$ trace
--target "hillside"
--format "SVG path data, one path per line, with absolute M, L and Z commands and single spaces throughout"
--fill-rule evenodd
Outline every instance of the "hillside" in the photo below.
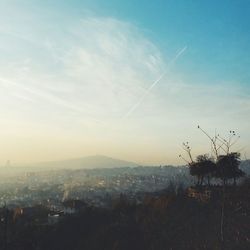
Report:
M 139 165 L 135 163 L 122 160 L 100 155 L 94 155 L 96 156 L 91 156 L 79 158 L 68 159 L 59 161 L 55 161 L 45 162 L 35 163 L 29 166 L 30 168 L 43 169 L 91 169 L 98 168 L 96 169 L 107 168 L 113 168 L 130 167 L 134 167 Z

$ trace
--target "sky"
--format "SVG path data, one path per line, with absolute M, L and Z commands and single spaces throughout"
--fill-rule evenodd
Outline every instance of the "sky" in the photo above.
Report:
M 178 156 L 182 151 L 182 142 L 187 141 L 191 144 L 193 155 L 210 152 L 210 144 L 206 137 L 196 128 L 198 124 L 210 134 L 214 134 L 215 130 L 227 137 L 229 130 L 235 130 L 241 137 L 233 150 L 239 150 L 244 158 L 250 157 L 250 70 L 250 2 L 246 0 L 237 1 L 159 0 L 152 1 L 140 0 L 108 0 L 74 0 L 68 1 L 50 0 L 0 0 L 0 166 L 9 160 L 14 164 L 56 160 L 100 154 L 144 164 L 183 164 Z

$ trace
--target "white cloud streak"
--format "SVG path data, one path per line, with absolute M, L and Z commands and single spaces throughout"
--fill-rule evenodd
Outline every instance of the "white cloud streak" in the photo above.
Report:
M 180 50 L 170 62 L 167 68 L 168 69 L 165 69 L 164 73 L 160 75 L 160 76 L 157 80 L 152 83 L 141 97 L 131 108 L 122 118 L 123 119 L 124 119 L 130 116 L 143 101 L 154 87 L 160 82 L 174 64 L 179 57 L 186 51 L 187 47 L 186 45 L 185 47 Z
M 42 129 L 46 126 L 47 139 L 46 143 L 56 150 L 63 145 L 52 140 L 55 134 L 64 141 L 70 137 L 73 145 L 79 141 L 84 142 L 86 154 L 94 151 L 103 154 L 108 153 L 121 158 L 126 150 L 128 156 L 136 154 L 150 158 L 150 152 L 154 152 L 155 158 L 164 156 L 167 149 L 170 155 L 176 148 L 186 135 L 193 135 L 193 128 L 199 123 L 204 124 L 208 127 L 222 127 L 226 124 L 237 127 L 247 133 L 250 121 L 248 117 L 250 106 L 248 94 L 242 95 L 243 91 L 237 89 L 236 84 L 230 84 L 231 90 L 227 84 L 218 86 L 187 81 L 184 75 L 178 73 L 178 69 L 170 70 L 176 65 L 176 61 L 187 51 L 187 47 L 180 49 L 172 60 L 162 53 L 160 49 L 146 36 L 142 30 L 131 23 L 108 17 L 86 16 L 78 16 L 65 25 L 60 23 L 64 16 L 55 20 L 53 15 L 49 16 L 45 13 L 40 13 L 44 18 L 35 17 L 36 23 L 17 14 L 23 21 L 20 25 L 17 19 L 10 28 L 2 19 L 3 26 L 0 42 L 0 49 L 2 53 L 0 60 L 0 119 L 1 131 L 8 131 L 13 143 L 18 140 L 18 134 L 24 135 L 27 151 L 33 149 L 33 145 L 27 140 L 33 132 L 36 136 L 32 140 L 42 144 L 39 138 L 46 136 Z M 14 153 L 10 144 L 9 151 L 20 156 L 23 149 L 22 145 Z M 132 115 L 140 105 L 140 109 L 137 115 Z M 25 129 L 19 128 L 17 124 L 25 124 Z M 16 133 L 11 134 L 10 126 Z M 65 146 L 70 151 L 70 147 L 66 142 Z M 0 142 L 3 149 L 7 147 Z M 66 149 L 62 154 L 68 155 Z M 71 156 L 75 155 L 72 149 Z M 57 155 L 61 154 L 58 149 Z M 147 145 L 147 141 L 152 142 Z
M 65 111 L 65 119 L 67 119 L 68 113 L 72 111 L 78 114 L 79 120 L 74 122 L 91 121 L 106 125 L 114 120 L 129 107 L 130 103 L 135 101 L 147 87 L 151 80 L 155 78 L 164 67 L 164 62 L 157 47 L 147 39 L 137 27 L 129 23 L 110 18 L 87 17 L 69 28 L 64 36 L 47 33 L 46 39 L 40 39 L 14 27 L 9 31 L 3 31 L 5 35 L 9 35 L 11 39 L 22 39 L 21 47 L 24 42 L 35 45 L 25 47 L 28 53 L 20 54 L 19 58 L 7 61 L 0 69 L 2 90 L 8 90 L 15 102 L 19 102 L 21 106 L 17 104 L 15 110 L 5 112 L 22 112 L 22 106 L 22 102 L 33 101 L 33 107 L 28 110 L 36 115 L 40 112 L 48 112 L 48 117 L 57 115 L 59 108 Z M 0 101 L 2 98 L 2 112 L 4 112 L 4 105 L 3 91 L 0 95 Z M 10 49 L 6 42 L 1 44 L 3 48 Z M 19 48 L 17 42 L 16 51 L 23 50 L 24 46 Z

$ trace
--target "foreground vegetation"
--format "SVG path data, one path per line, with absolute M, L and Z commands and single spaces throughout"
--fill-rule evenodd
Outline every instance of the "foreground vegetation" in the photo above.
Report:
M 135 201 L 128 200 L 124 194 L 114 202 L 112 209 L 106 209 L 86 206 L 79 213 L 64 217 L 58 223 L 51 225 L 47 223 L 42 223 L 42 218 L 47 216 L 45 208 L 40 207 L 39 212 L 33 216 L 21 216 L 13 221 L 13 212 L 9 211 L 8 227 L 6 232 L 2 222 L 1 227 L 1 249 L 18 250 L 36 249 L 43 250 L 66 250 L 70 249 L 78 250 L 82 249 L 95 250 L 114 250 L 141 249 L 145 250 L 184 249 L 250 249 L 250 179 L 246 179 L 242 184 L 236 187 L 226 187 L 224 202 L 224 208 L 223 241 L 221 241 L 221 227 L 222 187 L 210 187 L 211 195 L 208 200 L 204 201 L 189 197 L 187 190 L 180 190 L 176 193 L 169 189 L 158 193 L 145 195 L 144 201 L 140 204 L 136 204 Z

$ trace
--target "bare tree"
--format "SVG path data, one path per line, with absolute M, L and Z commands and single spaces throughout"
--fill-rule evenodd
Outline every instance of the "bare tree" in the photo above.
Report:
M 220 226 L 221 248 L 224 249 L 224 223 L 225 217 L 224 213 L 225 209 L 225 191 L 227 180 L 232 178 L 234 179 L 234 183 L 236 186 L 236 178 L 242 177 L 245 173 L 239 169 L 240 161 L 240 154 L 237 152 L 232 152 L 232 148 L 237 142 L 240 137 L 236 135 L 234 130 L 229 130 L 229 135 L 227 139 L 216 133 L 213 137 L 211 136 L 204 130 L 198 125 L 198 129 L 200 129 L 209 139 L 211 143 L 212 149 L 212 153 L 214 154 L 216 161 L 216 167 L 215 176 L 221 179 L 223 183 L 222 198 L 221 215 Z M 220 153 L 222 150 L 223 154 Z
M 191 148 L 189 144 L 189 142 L 182 143 L 183 149 L 186 153 L 188 157 L 188 160 L 181 155 L 178 156 L 183 159 L 188 165 L 190 171 L 190 175 L 195 176 L 197 179 L 197 185 L 200 186 L 202 185 L 205 177 L 207 178 L 207 184 L 210 185 L 210 180 L 214 171 L 215 171 L 215 165 L 213 157 L 209 157 L 208 153 L 203 155 L 198 155 L 194 161 L 194 159 L 191 152 Z
M 236 179 L 240 177 L 244 176 L 244 172 L 239 168 L 240 162 L 240 154 L 237 152 L 232 152 L 232 148 L 238 141 L 240 137 L 241 136 L 237 136 L 235 131 L 230 129 L 229 133 L 228 138 L 223 137 L 219 134 L 215 133 L 213 137 L 211 136 L 204 130 L 198 125 L 198 129 L 200 129 L 209 139 L 211 143 L 212 149 L 212 153 L 214 154 L 216 166 L 214 173 L 214 177 L 222 179 L 223 185 L 227 184 L 228 179 L 232 179 L 234 180 L 234 184 L 236 184 Z M 222 154 L 220 153 L 223 152 Z

